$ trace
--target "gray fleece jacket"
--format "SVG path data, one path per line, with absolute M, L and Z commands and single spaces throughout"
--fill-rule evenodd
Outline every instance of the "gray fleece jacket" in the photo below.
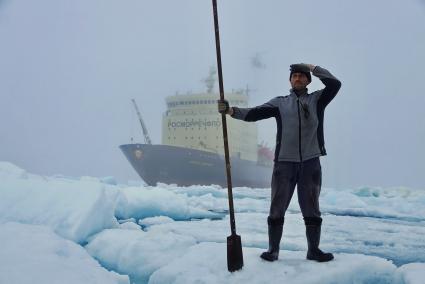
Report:
M 276 97 L 262 105 L 251 108 L 245 108 L 233 107 L 234 112 L 232 116 L 234 118 L 246 121 L 256 121 L 272 117 L 276 118 L 277 126 L 276 146 L 274 162 L 281 161 L 299 162 L 324 155 L 326 155 L 323 128 L 324 110 L 331 100 L 335 97 L 341 86 L 341 82 L 336 78 L 326 69 L 316 66 L 313 71 L 312 74 L 320 79 L 326 88 L 311 93 L 305 92 L 298 95 L 291 89 L 289 95 Z

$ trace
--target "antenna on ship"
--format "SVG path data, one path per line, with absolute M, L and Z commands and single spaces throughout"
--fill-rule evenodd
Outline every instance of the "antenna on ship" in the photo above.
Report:
M 247 83 L 245 90 L 245 92 L 246 96 L 250 96 L 249 95 L 251 91 L 251 90 L 248 85 Z
M 134 106 L 136 110 L 136 112 L 138 116 L 140 123 L 142 127 L 144 137 L 146 145 L 147 144 L 152 144 L 148 132 L 141 115 L 140 113 L 137 105 L 135 99 L 131 99 Z
M 206 85 L 207 89 L 207 93 L 212 93 L 216 80 L 216 75 L 217 71 L 215 67 L 213 66 L 210 67 L 210 68 L 208 77 L 203 80 L 203 81 Z

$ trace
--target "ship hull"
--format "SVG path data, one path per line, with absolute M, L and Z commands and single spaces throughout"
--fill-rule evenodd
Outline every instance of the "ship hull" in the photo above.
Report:
M 223 187 L 227 187 L 227 183 L 224 157 L 215 153 L 180 147 L 164 145 L 138 144 L 128 144 L 119 146 L 128 160 L 139 175 L 147 184 L 153 186 L 158 183 L 175 184 L 182 186 L 197 185 L 208 185 L 215 184 Z M 259 165 L 255 162 L 240 159 L 232 156 L 231 161 L 232 187 L 243 187 L 241 186 L 260 188 L 266 188 L 270 187 L 272 168 L 270 167 Z

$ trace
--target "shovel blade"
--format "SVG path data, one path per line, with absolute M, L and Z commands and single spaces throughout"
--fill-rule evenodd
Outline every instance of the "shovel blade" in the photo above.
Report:
M 229 272 L 233 272 L 239 270 L 243 267 L 243 258 L 242 249 L 241 238 L 240 236 L 235 234 L 227 237 L 227 258 L 228 270 Z

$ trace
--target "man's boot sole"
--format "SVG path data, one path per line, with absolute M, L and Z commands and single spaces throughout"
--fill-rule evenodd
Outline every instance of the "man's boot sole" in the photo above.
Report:
M 308 261 L 309 260 L 320 262 L 328 262 L 333 260 L 334 258 L 334 257 L 332 254 L 329 258 L 323 259 L 318 258 L 314 257 L 310 257 L 308 256 L 306 257 Z
M 260 257 L 264 260 L 270 262 L 272 262 L 278 260 L 278 256 L 274 256 L 271 254 L 267 252 L 265 252 L 261 254 Z

